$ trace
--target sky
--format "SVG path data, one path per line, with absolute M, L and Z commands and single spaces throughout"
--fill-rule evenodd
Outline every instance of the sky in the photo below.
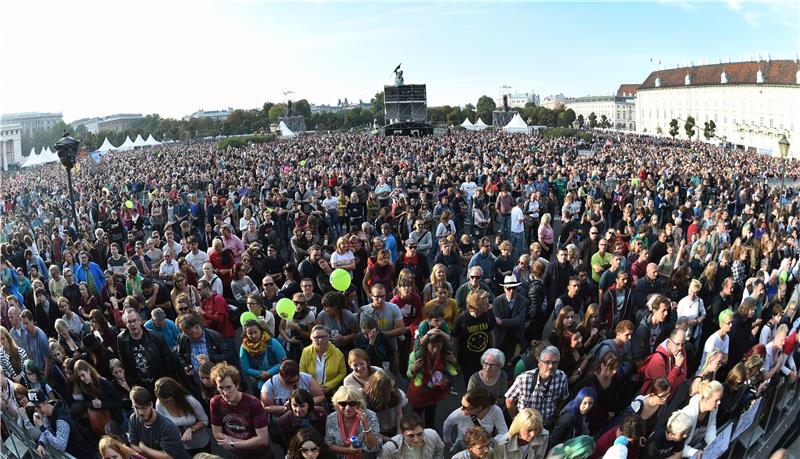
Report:
M 406 83 L 426 83 L 429 106 L 475 104 L 481 95 L 499 96 L 501 85 L 544 96 L 562 93 L 567 96 L 610 95 L 622 83 L 641 83 L 652 70 L 682 65 L 770 58 L 796 59 L 800 51 L 800 1 L 695 1 L 537 2 L 360 2 L 318 1 L 313 2 L 125 0 L 2 0 L 0 36 L 0 113 L 36 111 L 62 112 L 65 121 L 122 113 L 157 113 L 164 117 L 181 117 L 200 109 L 257 108 L 265 103 L 304 98 L 315 104 L 334 104 L 340 99 L 369 101 L 386 84 L 393 83 L 392 70 L 401 62 Z

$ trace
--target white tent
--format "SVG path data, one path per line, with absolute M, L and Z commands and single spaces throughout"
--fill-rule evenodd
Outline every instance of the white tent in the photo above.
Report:
M 143 138 L 142 139 L 141 135 L 137 135 L 137 136 L 133 144 L 133 147 L 140 147 L 147 146 L 147 144 Z
M 103 154 L 108 152 L 112 150 L 116 150 L 118 148 L 111 144 L 107 137 L 106 136 L 103 143 L 100 148 L 97 149 L 97 151 L 102 153 Z
M 27 168 L 39 164 L 39 158 L 41 154 L 35 152 L 35 148 L 32 148 L 30 153 L 26 160 L 21 164 L 20 168 Z M 44 150 L 42 148 L 42 153 Z
M 51 151 L 49 147 L 47 147 L 46 152 L 47 156 L 46 156 L 41 159 L 42 163 L 42 164 L 56 162 L 60 160 L 57 154 L 56 153 Z
M 152 146 L 159 145 L 160 143 L 150 134 L 146 140 L 145 143 Z
M 506 132 L 517 133 L 529 133 L 529 128 L 525 122 L 517 112 L 510 122 L 503 128 Z
M 474 125 L 473 124 L 469 119 L 470 118 L 465 118 L 464 122 L 460 125 L 463 127 L 467 130 L 473 130 Z
M 292 138 L 296 136 L 296 134 L 290 130 L 286 124 L 282 121 L 281 121 L 279 125 L 279 129 L 283 138 Z
M 485 124 L 481 118 L 479 118 L 479 120 L 474 124 L 473 129 L 476 130 L 481 131 L 489 127 Z
M 126 136 L 125 142 L 117 148 L 119 149 L 117 150 L 124 151 L 131 150 L 134 148 L 134 144 L 131 140 L 129 136 Z

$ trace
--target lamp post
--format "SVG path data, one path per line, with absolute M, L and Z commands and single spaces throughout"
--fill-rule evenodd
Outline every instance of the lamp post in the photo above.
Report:
M 789 152 L 790 144 L 785 135 L 786 134 L 782 134 L 778 142 L 780 154 L 783 159 L 782 183 L 782 187 L 785 186 L 786 164 Z
M 62 138 L 54 145 L 61 163 L 66 170 L 67 176 L 67 181 L 73 224 L 77 235 L 79 229 L 74 200 L 74 195 L 71 172 L 76 163 L 76 158 L 78 149 L 79 141 L 71 137 L 68 132 L 64 129 Z

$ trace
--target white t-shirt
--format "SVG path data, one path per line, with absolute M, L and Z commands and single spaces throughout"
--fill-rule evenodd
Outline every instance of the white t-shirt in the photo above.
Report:
M 475 182 L 471 181 L 469 182 L 465 182 L 461 184 L 460 189 L 460 190 L 465 192 L 468 201 L 471 201 L 475 192 L 477 188 L 477 186 Z
M 702 358 L 697 372 L 701 371 L 705 363 L 707 357 L 715 348 L 725 354 L 729 354 L 729 345 L 730 339 L 728 334 L 723 338 L 719 337 L 719 332 L 714 332 L 706 341 L 704 345 Z
M 524 214 L 522 209 L 518 206 L 514 206 L 511 211 L 510 218 L 511 216 L 510 228 L 511 233 L 524 233 Z
M 198 253 L 196 255 L 190 252 L 185 257 L 187 262 L 194 268 L 197 273 L 202 273 L 204 264 L 209 261 L 209 257 L 207 253 L 198 249 Z
M 348 251 L 341 255 L 338 251 L 334 251 L 331 255 L 331 264 L 334 269 L 339 267 L 353 263 L 355 261 L 355 257 L 352 251 Z M 348 271 L 351 275 L 352 278 L 352 271 Z

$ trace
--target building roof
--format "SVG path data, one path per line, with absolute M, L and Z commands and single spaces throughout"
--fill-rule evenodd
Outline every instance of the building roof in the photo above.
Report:
M 5 120 L 20 120 L 41 118 L 48 117 L 62 117 L 62 113 L 42 112 L 22 112 L 20 113 L 16 113 L 0 114 L 0 119 Z
M 622 84 L 618 89 L 616 95 L 618 97 L 630 97 L 634 96 L 640 84 Z
M 656 78 L 661 78 L 660 88 L 685 86 L 685 78 L 687 74 L 691 77 L 691 86 L 712 85 L 721 85 L 721 75 L 723 71 L 727 74 L 727 84 L 731 85 L 742 84 L 757 84 L 757 72 L 761 69 L 763 77 L 763 84 L 784 85 L 797 85 L 797 73 L 800 68 L 800 63 L 793 60 L 776 60 L 713 64 L 652 71 L 638 89 L 655 89 Z

